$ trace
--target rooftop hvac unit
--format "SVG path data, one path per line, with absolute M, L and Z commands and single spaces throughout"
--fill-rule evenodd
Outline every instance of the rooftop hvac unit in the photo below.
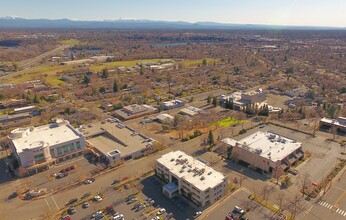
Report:
M 203 175 L 200 179 L 201 181 L 205 180 L 205 177 Z

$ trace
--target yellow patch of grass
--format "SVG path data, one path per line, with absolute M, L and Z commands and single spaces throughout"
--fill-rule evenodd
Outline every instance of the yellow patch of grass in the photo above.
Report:
M 199 59 L 195 60 L 184 60 L 183 59 L 182 64 L 187 67 L 193 66 L 202 65 L 203 59 Z M 220 59 L 208 58 L 206 58 L 207 64 L 211 64 L 215 62 L 217 63 L 220 62 Z
M 61 43 L 70 45 L 75 46 L 73 45 L 77 45 L 81 42 L 79 40 L 75 39 L 67 39 L 69 40 L 64 40 L 60 41 Z

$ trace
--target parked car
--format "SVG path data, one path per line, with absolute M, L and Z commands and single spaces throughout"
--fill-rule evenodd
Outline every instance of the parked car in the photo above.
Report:
M 107 214 L 111 214 L 111 215 L 115 214 L 114 206 L 112 205 L 110 205 L 106 207 L 105 210 Z
M 66 215 L 62 217 L 61 216 L 60 220 L 71 220 L 71 219 L 70 215 Z
M 75 207 L 71 207 L 68 209 L 68 212 L 70 215 L 74 215 L 72 214 L 76 213 L 77 209 L 76 211 Z
M 136 211 L 139 211 L 145 208 L 146 207 L 142 204 L 140 204 L 136 209 Z
M 78 201 L 78 198 L 74 198 L 70 200 L 67 204 L 68 205 L 70 205 Z
M 193 218 L 195 218 L 199 217 L 202 213 L 201 211 L 197 211 L 193 216 Z
M 56 178 L 59 179 L 67 176 L 69 174 L 65 173 L 61 173 L 61 172 L 57 174 Z
M 297 175 L 298 174 L 298 170 L 294 169 L 290 169 L 287 171 L 293 175 Z
M 130 204 L 136 202 L 138 199 L 136 197 L 129 199 L 127 202 L 127 204 Z
M 169 213 L 168 215 L 167 213 L 166 219 L 169 219 L 173 218 L 174 214 L 173 213 Z
M 97 194 L 94 198 L 94 200 L 98 202 L 102 201 L 102 197 L 98 195 Z
M 122 214 L 116 214 L 118 215 L 114 215 L 112 219 L 115 220 L 120 220 L 124 219 L 124 215 Z
M 102 211 L 98 211 L 92 214 L 92 218 L 96 218 L 97 215 L 103 214 Z
M 91 205 L 87 202 L 84 202 L 82 205 L 82 208 L 87 208 Z
M 157 215 L 161 215 L 165 213 L 166 212 L 165 208 L 161 208 L 157 213 Z
M 85 184 L 89 184 L 93 183 L 93 181 L 89 179 L 88 179 L 84 181 Z
M 238 206 L 235 206 L 234 209 L 235 211 L 241 214 L 244 214 L 245 212 L 243 209 Z

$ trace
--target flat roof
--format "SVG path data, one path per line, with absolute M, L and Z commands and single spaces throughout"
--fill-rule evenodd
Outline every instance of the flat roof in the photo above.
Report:
M 325 123 L 337 125 L 342 127 L 346 127 L 346 118 L 342 117 L 336 118 L 338 119 L 334 119 L 326 118 L 325 117 L 320 120 Z
M 183 152 L 178 150 L 178 151 L 171 152 L 161 156 L 161 158 L 157 159 L 157 162 L 161 164 L 167 168 L 176 176 L 188 182 L 197 188 L 201 191 L 204 191 L 209 188 L 212 188 L 222 183 L 226 177 L 222 173 L 217 171 L 198 160 L 190 156 Z
M 34 109 L 37 107 L 34 105 L 32 106 L 28 106 L 19 108 L 15 108 L 14 110 L 15 112 L 18 111 L 27 110 Z
M 72 127 L 68 122 L 64 120 L 67 123 L 54 123 L 37 127 L 23 128 L 18 128 L 12 131 L 9 136 L 13 143 L 16 148 L 18 154 L 25 149 L 29 149 L 38 147 L 38 142 L 43 143 L 52 146 L 70 141 L 76 140 L 82 137 L 77 130 Z M 10 135 L 13 134 L 20 134 L 20 133 L 24 135 L 16 137 Z
M 121 156 L 125 156 L 138 151 L 147 147 L 148 143 L 145 138 L 137 133 L 137 134 L 124 125 L 123 127 L 121 126 L 117 127 L 118 123 L 106 122 L 105 123 L 97 122 L 91 127 L 85 126 L 84 134 L 86 134 L 91 137 L 87 139 L 87 143 L 88 142 L 105 155 L 106 155 L 110 152 L 116 150 L 120 150 Z M 107 132 L 115 138 L 113 138 L 106 135 L 106 131 Z M 95 134 L 95 136 L 91 135 Z
M 234 141 L 237 143 L 244 149 L 250 151 L 259 155 L 262 157 L 269 159 L 275 162 L 283 159 L 296 150 L 301 147 L 301 143 L 294 140 L 269 131 L 267 132 L 259 131 L 246 137 L 238 141 Z

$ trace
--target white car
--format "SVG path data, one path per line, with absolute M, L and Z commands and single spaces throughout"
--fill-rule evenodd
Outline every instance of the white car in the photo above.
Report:
M 163 208 L 161 209 L 157 212 L 157 215 L 161 215 L 165 213 L 167 211 Z
M 120 220 L 124 219 L 124 215 L 122 214 L 116 214 L 118 215 L 114 215 L 112 219 L 115 220 Z
M 102 201 L 102 197 L 98 195 L 97 194 L 94 198 L 95 200 L 99 202 L 100 201 Z
M 193 216 L 193 218 L 196 218 L 202 214 L 202 212 L 201 211 L 197 211 Z
M 85 179 L 85 184 L 91 184 L 93 181 L 89 179 L 87 179 L 86 181 Z

